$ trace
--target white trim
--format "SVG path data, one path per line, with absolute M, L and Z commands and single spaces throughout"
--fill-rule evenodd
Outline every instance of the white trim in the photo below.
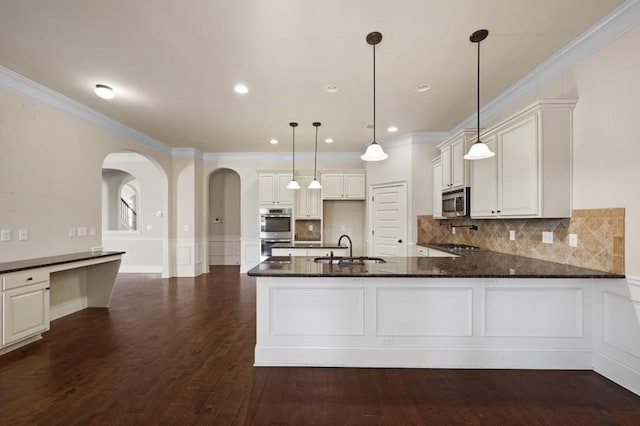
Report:
M 203 152 L 196 148 L 189 147 L 185 148 L 179 147 L 175 147 L 171 149 L 171 155 L 175 157 L 194 158 L 201 159 L 205 158 Z
M 133 273 L 154 274 L 160 274 L 164 271 L 162 265 L 129 265 L 121 264 L 120 268 L 119 273 Z
M 256 345 L 254 366 L 316 366 L 394 368 L 467 368 L 550 369 L 591 370 L 591 349 L 560 349 L 556 348 L 544 349 L 533 348 L 529 349 L 441 348 L 385 348 L 377 347 L 343 348 L 271 346 Z
M 160 142 L 93 109 L 46 87 L 0 65 L 0 87 L 19 93 L 59 109 L 71 115 L 101 127 L 132 140 L 137 143 L 153 149 L 161 153 L 167 154 L 171 154 L 171 147 Z
M 633 392 L 638 395 L 640 395 L 640 371 L 611 357 L 604 353 L 594 349 L 593 351 L 592 360 L 593 370 L 617 384 Z
M 257 157 L 262 161 L 292 161 L 292 152 L 221 152 L 219 153 L 205 153 L 203 156 L 204 161 L 231 162 L 255 162 Z M 360 160 L 360 152 L 318 152 L 318 160 L 325 161 L 343 161 Z M 314 160 L 314 152 L 296 152 L 296 160 L 306 160 L 310 161 Z
M 601 49 L 634 28 L 640 26 L 640 0 L 628 0 L 566 45 L 544 62 L 536 67 L 523 77 L 480 109 L 482 123 L 490 120 L 516 100 L 534 91 L 557 76 L 573 67 L 578 63 Z M 466 127 L 475 127 L 478 115 L 474 113 L 456 126 L 450 131 L 451 135 Z
M 531 92 L 609 44 L 629 31 L 640 26 L 640 0 L 626 0 L 623 4 L 592 26 L 487 104 L 480 110 L 482 120 L 486 122 L 519 98 Z M 252 152 L 202 153 L 197 148 L 173 148 L 86 106 L 4 67 L 0 66 L 0 87 L 22 94 L 64 111 L 76 117 L 97 125 L 164 154 L 183 156 L 186 152 L 209 161 L 255 161 L 256 155 L 265 160 L 287 159 L 287 153 Z M 406 143 L 440 142 L 452 136 L 463 128 L 475 126 L 476 112 L 447 132 L 433 132 L 415 133 L 388 139 L 380 145 L 389 147 Z M 343 152 L 341 153 L 317 153 L 320 160 L 351 160 L 359 158 L 361 152 Z M 307 155 L 312 159 L 313 153 L 301 153 Z

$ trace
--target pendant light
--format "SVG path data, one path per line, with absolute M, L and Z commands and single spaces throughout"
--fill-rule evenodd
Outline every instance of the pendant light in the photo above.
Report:
M 317 179 L 317 155 L 318 133 L 318 127 L 322 124 L 319 122 L 316 122 L 312 123 L 315 128 L 315 144 L 314 167 L 314 178 L 310 183 L 308 186 L 309 189 L 321 189 L 322 187 L 320 183 Z
M 295 179 L 295 129 L 298 125 L 298 123 L 296 122 L 290 122 L 289 124 L 292 128 L 293 139 L 292 137 L 293 143 L 292 156 L 293 160 L 292 165 L 292 179 L 285 188 L 289 189 L 294 190 L 300 189 L 300 185 L 298 183 Z
M 362 160 L 367 161 L 380 161 L 388 158 L 388 154 L 385 153 L 381 145 L 376 142 L 376 100 L 375 93 L 376 95 L 375 87 L 376 89 L 375 80 L 375 47 L 382 39 L 382 34 L 378 32 L 371 32 L 365 37 L 368 44 L 372 45 L 373 49 L 373 140 L 367 147 L 365 152 L 361 157 Z
M 488 30 L 482 29 L 473 33 L 470 37 L 470 41 L 478 44 L 477 65 L 477 140 L 470 148 L 468 152 L 463 158 L 467 160 L 479 160 L 492 157 L 496 154 L 490 150 L 487 144 L 480 141 L 480 42 L 484 40 L 488 35 Z

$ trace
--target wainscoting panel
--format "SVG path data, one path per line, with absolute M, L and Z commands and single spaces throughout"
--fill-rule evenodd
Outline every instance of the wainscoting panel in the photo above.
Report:
M 405 336 L 446 336 L 455 337 L 472 335 L 472 300 L 473 292 L 471 288 L 457 288 L 453 289 L 437 288 L 407 288 L 394 287 L 392 288 L 376 288 L 376 335 Z

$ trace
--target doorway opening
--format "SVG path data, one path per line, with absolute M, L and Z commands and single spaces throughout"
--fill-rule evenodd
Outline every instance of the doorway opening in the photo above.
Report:
M 209 265 L 241 265 L 241 182 L 239 174 L 232 169 L 222 168 L 212 172 L 209 177 L 208 234 Z

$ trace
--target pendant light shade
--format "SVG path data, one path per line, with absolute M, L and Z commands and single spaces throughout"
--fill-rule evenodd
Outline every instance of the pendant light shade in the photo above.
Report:
M 292 128 L 292 147 L 293 145 L 292 152 L 292 179 L 286 187 L 287 189 L 296 190 L 301 188 L 297 181 L 295 179 L 295 129 L 299 124 L 296 122 L 290 122 L 289 124 Z
M 318 147 L 317 149 L 318 139 L 318 127 L 322 124 L 319 122 L 316 122 L 312 123 L 315 128 L 315 144 L 314 167 L 314 178 L 310 183 L 308 186 L 309 189 L 321 189 L 322 187 L 320 183 L 317 179 L 317 153 Z
M 492 157 L 496 154 L 490 150 L 488 146 L 480 140 L 480 42 L 484 40 L 488 35 L 488 30 L 482 29 L 473 33 L 470 37 L 470 41 L 477 44 L 478 48 L 477 61 L 477 140 L 470 148 L 468 152 L 463 158 L 467 160 L 479 160 Z
M 382 34 L 378 32 L 372 32 L 367 35 L 366 39 L 367 43 L 373 47 L 373 140 L 367 147 L 364 154 L 360 157 L 364 161 L 380 161 L 388 158 L 388 154 L 385 153 L 381 145 L 376 142 L 376 91 L 375 54 L 375 47 L 382 39 Z

